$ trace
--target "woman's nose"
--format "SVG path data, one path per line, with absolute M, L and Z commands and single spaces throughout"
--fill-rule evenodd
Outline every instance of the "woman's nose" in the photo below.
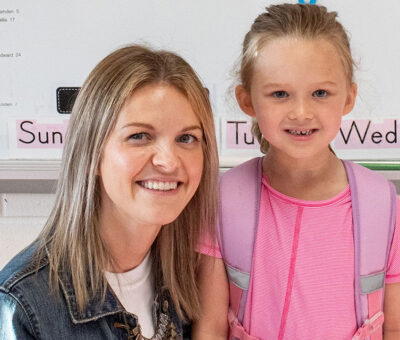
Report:
M 173 145 L 159 145 L 156 149 L 153 156 L 153 165 L 163 172 L 172 173 L 178 169 L 179 163 L 179 158 L 178 153 L 176 149 Z
M 288 118 L 291 120 L 309 120 L 313 118 L 312 107 L 308 101 L 304 99 L 299 99 L 295 101 L 294 102 L 288 114 Z

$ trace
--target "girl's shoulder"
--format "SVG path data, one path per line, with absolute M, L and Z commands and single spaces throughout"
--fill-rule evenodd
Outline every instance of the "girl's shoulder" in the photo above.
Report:
M 262 172 L 262 161 L 263 157 L 257 157 L 246 161 L 238 165 L 233 167 L 222 174 L 220 178 L 224 178 L 237 177 L 237 178 L 257 175 L 260 170 L 260 176 Z

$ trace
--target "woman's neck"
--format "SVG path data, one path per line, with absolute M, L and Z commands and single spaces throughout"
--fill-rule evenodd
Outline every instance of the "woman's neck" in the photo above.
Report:
M 290 159 L 278 152 L 271 151 L 264 157 L 263 164 L 263 172 L 268 178 L 270 185 L 275 189 L 288 196 L 300 199 L 309 200 L 325 200 L 333 197 L 345 189 L 348 185 L 346 173 L 342 162 L 330 151 L 325 152 L 312 160 L 308 159 Z
M 143 260 L 146 255 L 150 250 L 152 245 L 156 238 L 162 226 L 143 226 L 135 225 L 123 226 L 115 221 L 107 221 L 101 220 L 100 225 L 100 230 L 101 236 L 112 256 L 113 262 L 110 267 L 104 269 L 110 272 L 119 273 L 128 271 L 138 266 Z

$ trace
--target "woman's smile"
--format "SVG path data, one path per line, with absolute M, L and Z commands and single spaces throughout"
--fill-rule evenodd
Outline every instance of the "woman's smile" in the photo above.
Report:
M 141 186 L 147 189 L 149 189 L 155 191 L 166 191 L 170 192 L 175 190 L 181 182 L 173 181 L 168 181 L 152 180 L 149 180 L 145 181 L 138 181 L 137 183 Z

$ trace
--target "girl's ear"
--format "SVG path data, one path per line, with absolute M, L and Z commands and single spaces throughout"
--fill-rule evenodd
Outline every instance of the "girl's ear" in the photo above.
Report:
M 357 95 L 357 84 L 353 82 L 350 86 L 343 111 L 343 116 L 351 112 L 355 104 L 356 99 Z
M 255 117 L 256 115 L 253 107 L 251 98 L 250 94 L 242 85 L 238 85 L 235 89 L 235 95 L 238 103 L 242 111 L 248 115 L 252 117 Z

